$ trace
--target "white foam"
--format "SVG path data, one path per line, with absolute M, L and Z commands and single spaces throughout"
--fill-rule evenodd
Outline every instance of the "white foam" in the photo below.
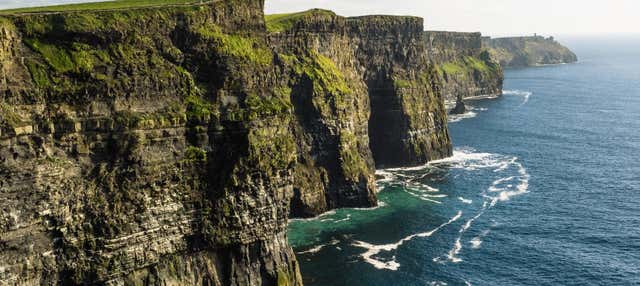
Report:
M 482 240 L 478 237 L 474 237 L 470 242 L 472 249 L 479 249 L 482 243 Z
M 380 200 L 379 202 L 378 200 L 378 205 L 374 207 L 364 208 L 351 208 L 351 210 L 362 211 L 370 211 L 385 207 L 386 205 L 386 203 L 385 202 Z
M 529 102 L 530 97 L 533 93 L 529 91 L 517 90 L 504 90 L 503 93 L 503 95 L 511 95 L 520 96 L 524 98 L 523 102 L 518 106 L 518 108 L 522 107 L 524 105 Z
M 460 253 L 460 252 L 462 248 L 460 240 L 460 238 L 458 238 L 455 243 L 454 246 L 448 254 L 448 257 L 451 262 L 456 263 L 462 262 L 462 259 L 456 256 Z
M 459 256 L 463 249 L 463 242 L 464 235 L 481 216 L 500 202 L 507 201 L 514 197 L 528 192 L 530 176 L 523 164 L 519 162 L 517 157 L 488 153 L 478 152 L 471 148 L 459 148 L 453 151 L 452 157 L 434 161 L 424 165 L 415 167 L 387 169 L 379 172 L 387 178 L 394 178 L 388 181 L 398 180 L 394 184 L 401 187 L 404 192 L 421 200 L 433 203 L 440 204 L 438 200 L 447 197 L 446 193 L 442 195 L 438 189 L 420 182 L 432 173 L 428 169 L 460 169 L 466 171 L 484 170 L 495 176 L 494 180 L 489 186 L 481 187 L 480 197 L 483 201 L 482 207 L 475 216 L 467 220 L 460 228 L 450 250 L 442 255 L 433 259 L 434 262 L 443 263 L 449 262 L 456 263 L 463 261 Z M 382 245 L 374 245 L 358 242 L 354 245 L 368 249 L 362 256 L 366 262 L 371 264 L 380 269 L 397 270 L 400 265 L 393 259 L 384 261 L 373 257 L 382 251 L 389 251 L 394 250 L 403 243 L 420 235 L 414 235 L 405 238 L 394 244 Z M 490 231 L 485 231 L 469 241 L 471 249 L 476 249 L 480 248 L 484 238 Z M 468 198 L 466 193 L 465 197 L 461 196 L 457 199 L 463 203 L 471 205 L 474 201 Z
M 375 174 L 383 177 L 383 179 L 379 179 L 378 178 L 377 183 L 386 183 L 391 182 L 395 179 L 395 175 L 393 173 L 383 170 L 376 170 Z
M 346 221 L 349 221 L 351 219 L 351 215 L 349 213 L 345 218 L 337 220 L 336 220 L 332 223 L 338 223 Z
M 289 223 L 294 222 L 301 222 L 320 221 L 329 221 L 334 219 L 324 217 L 333 215 L 337 214 L 335 210 L 331 210 L 320 215 L 312 218 L 299 218 L 289 219 Z
M 380 245 L 376 245 L 360 241 L 356 241 L 351 245 L 358 247 L 367 249 L 367 251 L 360 255 L 364 260 L 378 269 L 385 269 L 394 271 L 401 267 L 399 263 L 395 261 L 395 257 L 394 255 L 390 261 L 383 261 L 372 257 L 383 251 L 391 251 L 396 249 L 406 242 L 418 237 L 429 237 L 431 236 L 442 228 L 456 221 L 462 216 L 462 212 L 460 211 L 448 221 L 430 231 L 411 235 L 404 238 L 395 243 Z
M 457 263 L 462 262 L 462 259 L 458 257 L 458 256 L 462 249 L 462 244 L 461 242 L 463 234 L 472 226 L 473 222 L 484 214 L 488 207 L 487 202 L 484 202 L 483 206 L 480 212 L 470 219 L 460 228 L 458 237 L 456 239 L 452 248 L 446 255 L 447 260 L 453 263 Z M 432 260 L 435 262 L 445 263 L 442 257 L 437 257 Z
M 448 121 L 449 123 L 453 123 L 461 121 L 465 119 L 475 118 L 478 114 L 478 112 L 483 112 L 488 110 L 487 108 L 483 108 L 471 106 L 466 106 L 467 110 L 465 113 L 461 114 L 449 114 L 448 117 Z M 488 98 L 497 98 L 495 97 L 485 97 Z
M 471 248 L 474 249 L 478 249 L 480 248 L 483 241 L 482 239 L 487 236 L 490 232 L 490 230 L 485 230 L 479 235 L 470 240 L 469 243 L 471 244 Z
M 477 115 L 477 113 L 473 111 L 468 111 L 462 114 L 452 114 L 448 115 L 448 122 L 450 123 L 454 123 L 459 122 L 465 119 L 475 118 Z
M 311 254 L 316 253 L 322 250 L 324 247 L 337 245 L 339 242 L 340 241 L 333 239 L 335 240 L 333 240 L 326 244 L 321 244 L 314 247 L 308 250 L 300 252 L 297 253 L 299 254 Z

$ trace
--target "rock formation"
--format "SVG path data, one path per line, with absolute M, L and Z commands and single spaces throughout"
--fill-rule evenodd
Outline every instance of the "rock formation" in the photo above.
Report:
M 422 164 L 432 159 L 446 157 L 452 153 L 446 127 L 444 106 L 440 97 L 433 67 L 428 65 L 422 43 L 423 19 L 411 17 L 374 16 L 353 18 L 340 17 L 329 11 L 313 10 L 301 13 L 267 16 L 271 41 L 285 65 L 289 66 L 294 83 L 292 98 L 298 124 L 295 129 L 299 152 L 294 191 L 293 216 L 312 216 L 333 208 L 375 204 L 374 185 L 374 161 L 377 166 L 393 166 Z M 310 64 L 316 68 L 310 70 L 298 67 Z
M 465 98 L 484 96 L 497 96 L 502 93 L 503 73 L 501 68 L 488 52 L 482 49 L 481 33 L 476 33 L 426 31 L 425 36 L 428 56 L 431 62 L 438 67 L 438 73 L 443 83 L 443 92 L 446 100 L 452 104 L 457 103 L 452 112 L 457 113 L 466 111 L 463 102 Z
M 541 36 L 531 36 L 529 37 L 493 38 L 483 38 L 482 43 L 484 48 L 488 50 L 494 58 L 498 60 L 503 67 L 523 67 L 550 64 L 572 63 L 578 60 L 576 55 L 566 47 L 557 42 L 553 37 L 545 38 Z
M 375 206 L 374 166 L 416 165 L 451 155 L 451 145 L 446 124 L 446 115 L 437 71 L 430 63 L 420 18 L 379 16 L 344 18 L 322 10 L 270 18 L 269 31 L 264 20 L 262 0 L 226 0 L 188 6 L 149 7 L 123 10 L 11 15 L 0 17 L 0 273 L 1 283 L 28 285 L 92 284 L 113 285 L 302 285 L 296 258 L 286 239 L 287 219 L 292 216 L 311 216 L 335 207 Z

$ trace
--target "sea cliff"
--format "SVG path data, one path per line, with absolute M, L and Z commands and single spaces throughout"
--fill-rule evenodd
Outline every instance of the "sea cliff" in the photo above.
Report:
M 296 258 L 285 237 L 289 217 L 308 217 L 337 207 L 366 207 L 376 205 L 374 167 L 416 165 L 452 155 L 439 72 L 429 61 L 422 18 L 379 16 L 346 18 L 321 10 L 269 18 L 265 24 L 263 0 L 225 0 L 193 5 L 161 6 L 119 10 L 84 10 L 50 13 L 6 14 L 0 17 L 0 204 L 0 281 L 8 284 L 37 285 L 99 284 L 106 285 L 302 285 Z
M 558 42 L 552 37 L 547 37 L 537 36 L 523 37 L 491 38 L 485 37 L 482 41 L 483 47 L 489 51 L 494 58 L 498 60 L 503 67 L 522 67 L 551 64 L 573 63 L 578 60 L 577 56 L 570 50 Z
M 453 112 L 460 113 L 464 112 L 463 99 L 485 96 L 501 96 L 504 76 L 502 69 L 495 59 L 482 47 L 481 33 L 426 31 L 425 38 L 427 49 L 427 55 L 431 63 L 436 66 L 443 87 L 442 91 L 446 100 L 451 103 L 458 103 Z

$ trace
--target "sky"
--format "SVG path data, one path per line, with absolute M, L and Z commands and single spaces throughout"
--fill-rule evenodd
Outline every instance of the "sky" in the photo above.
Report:
M 425 29 L 430 30 L 463 31 L 478 31 L 490 36 L 506 36 L 527 35 L 535 33 L 546 35 L 592 35 L 615 34 L 640 34 L 640 0 L 473 0 L 312 0 L 266 0 L 266 12 L 271 14 L 305 10 L 311 8 L 322 8 L 332 10 L 341 15 L 349 16 L 372 14 L 413 15 L 425 18 Z
M 535 33 L 543 35 L 593 35 L 616 34 L 640 34 L 640 0 L 463 0 L 298 0 L 266 0 L 265 9 L 268 14 L 300 11 L 312 8 L 322 8 L 332 10 L 342 16 L 352 16 L 374 14 L 409 15 L 419 16 L 425 18 L 425 29 L 430 30 L 463 31 L 478 31 L 490 36 L 506 36 L 529 35 Z M 0 0 L 0 9 L 82 2 L 90 2 L 86 0 Z

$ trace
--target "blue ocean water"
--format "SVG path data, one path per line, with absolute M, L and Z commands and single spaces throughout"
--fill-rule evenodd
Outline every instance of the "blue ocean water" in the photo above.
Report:
M 288 237 L 298 255 L 306 285 L 640 285 L 640 38 L 609 38 L 566 38 L 565 43 L 579 55 L 580 63 L 573 64 L 506 70 L 505 95 L 497 99 L 471 102 L 473 110 L 464 116 L 451 119 L 450 128 L 455 148 L 455 156 L 423 167 L 378 171 L 381 206 L 375 209 L 361 210 L 338 210 L 315 219 L 292 221 Z

